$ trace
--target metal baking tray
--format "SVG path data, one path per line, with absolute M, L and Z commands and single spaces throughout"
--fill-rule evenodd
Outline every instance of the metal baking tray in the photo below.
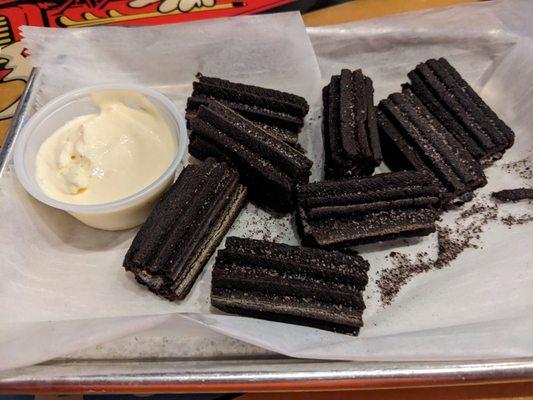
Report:
M 186 355 L 158 353 L 157 357 L 143 357 L 117 358 L 117 351 L 114 356 L 90 351 L 37 365 L 0 373 L 0 393 L 52 393 L 106 392 L 113 393 L 210 392 L 234 392 L 300 390 L 332 390 L 370 388 L 429 386 L 520 381 L 533 379 L 533 358 L 496 359 L 479 361 L 471 360 L 444 362 L 348 362 L 292 359 L 226 338 L 213 353 Z M 34 110 L 34 91 L 37 87 L 38 72 L 35 68 L 29 77 L 26 89 L 20 101 L 11 127 L 0 153 L 0 177 L 10 158 L 11 149 L 22 126 Z

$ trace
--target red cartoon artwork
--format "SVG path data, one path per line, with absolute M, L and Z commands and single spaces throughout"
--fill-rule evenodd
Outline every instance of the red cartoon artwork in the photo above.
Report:
M 5 29 L 5 35 L 0 36 L 0 45 L 20 40 L 20 36 L 17 28 L 22 25 L 33 25 L 55 27 L 80 27 L 106 24 L 125 25 L 143 25 L 160 24 L 195 20 L 200 19 L 256 13 L 291 2 L 292 0 L 254 0 L 242 1 L 220 0 L 84 0 L 28 1 L 0 0 L 0 29 Z

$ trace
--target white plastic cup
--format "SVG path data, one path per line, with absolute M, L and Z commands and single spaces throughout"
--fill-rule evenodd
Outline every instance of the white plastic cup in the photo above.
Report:
M 156 90 L 139 85 L 127 84 L 108 84 L 82 88 L 64 94 L 51 101 L 34 114 L 23 127 L 16 141 L 14 149 L 14 164 L 17 177 L 25 189 L 36 199 L 52 207 L 66 211 L 87 225 L 104 230 L 120 230 L 134 227 L 144 222 L 160 196 L 173 182 L 176 171 L 184 157 L 188 144 L 188 139 L 185 121 L 178 107 L 168 98 Z M 141 94 L 154 105 L 165 119 L 171 131 L 176 136 L 177 146 L 175 158 L 165 172 L 151 184 L 138 192 L 119 200 L 100 204 L 82 205 L 65 203 L 49 197 L 43 192 L 36 179 L 36 155 L 41 145 L 46 139 L 67 122 L 79 116 L 98 112 L 98 108 L 91 99 L 91 94 L 102 90 L 109 91 L 133 91 Z

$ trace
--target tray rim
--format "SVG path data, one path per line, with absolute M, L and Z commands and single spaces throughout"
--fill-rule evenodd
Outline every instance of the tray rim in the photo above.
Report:
M 5 393 L 80 393 L 95 392 L 118 393 L 250 392 L 304 390 L 330 390 L 438 386 L 467 384 L 515 382 L 533 380 L 533 357 L 482 360 L 395 362 L 375 362 L 304 360 L 276 356 L 272 358 L 249 359 L 245 358 L 196 360 L 160 359 L 133 359 L 129 360 L 101 359 L 90 360 L 58 359 L 39 364 L 0 373 L 0 392 Z M 33 68 L 30 75 L 0 152 L 0 179 L 7 164 L 14 143 L 27 116 L 26 112 L 35 82 L 39 74 L 37 68 Z
M 305 360 L 282 358 L 264 360 L 244 359 L 225 360 L 183 361 L 153 359 L 149 360 L 74 360 L 70 361 L 58 360 L 0 374 L 0 391 L 6 393 L 78 393 L 82 392 L 125 393 L 264 392 L 269 391 L 370 389 L 443 386 L 491 383 L 507 383 L 533 380 L 533 357 L 500 360 L 411 362 L 372 362 Z
M 2 176 L 9 159 L 16 139 L 19 133 L 23 123 L 27 118 L 26 112 L 32 91 L 38 76 L 38 69 L 33 67 L 27 80 L 25 88 L 22 94 L 12 119 L 11 125 L 4 139 L 3 143 L 0 143 L 0 180 Z

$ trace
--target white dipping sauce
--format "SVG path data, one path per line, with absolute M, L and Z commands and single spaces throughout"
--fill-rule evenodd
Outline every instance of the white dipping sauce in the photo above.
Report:
M 125 93 L 121 95 L 109 95 L 99 94 L 93 95 L 93 100 L 99 109 L 98 113 L 80 116 L 71 120 L 58 129 L 42 143 L 36 157 L 36 176 L 38 183 L 47 196 L 63 202 L 73 204 L 101 204 L 125 198 L 147 187 L 164 173 L 173 161 L 177 150 L 177 142 L 165 119 L 148 100 L 139 94 Z M 128 98 L 141 106 L 136 108 L 128 106 Z

